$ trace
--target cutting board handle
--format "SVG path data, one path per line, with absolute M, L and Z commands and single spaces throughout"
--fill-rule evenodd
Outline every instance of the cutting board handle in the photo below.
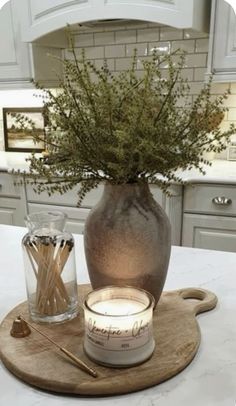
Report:
M 215 294 L 207 290 L 198 288 L 184 288 L 178 291 L 183 300 L 188 299 L 196 299 L 200 302 L 189 302 L 189 306 L 191 306 L 195 314 L 196 315 L 203 312 L 208 311 L 212 309 L 216 306 L 217 302 L 217 298 Z

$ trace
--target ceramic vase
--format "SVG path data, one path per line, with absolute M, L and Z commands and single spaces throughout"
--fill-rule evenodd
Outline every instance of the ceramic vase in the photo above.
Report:
M 141 184 L 136 183 L 132 184 L 114 185 L 107 183 L 104 187 L 104 191 L 100 201 L 91 211 L 86 221 L 84 234 L 85 254 L 90 279 L 93 289 L 109 285 L 128 285 L 145 289 L 153 295 L 157 304 L 163 289 L 168 269 L 171 245 L 171 228 L 169 220 L 166 214 L 159 204 L 154 200 L 147 183 Z

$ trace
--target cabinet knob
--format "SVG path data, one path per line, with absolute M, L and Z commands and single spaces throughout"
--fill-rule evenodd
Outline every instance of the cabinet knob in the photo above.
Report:
M 224 196 L 217 196 L 219 197 L 214 197 L 212 200 L 213 203 L 217 205 L 224 206 L 230 206 L 228 205 L 232 204 L 232 200 L 231 199 Z

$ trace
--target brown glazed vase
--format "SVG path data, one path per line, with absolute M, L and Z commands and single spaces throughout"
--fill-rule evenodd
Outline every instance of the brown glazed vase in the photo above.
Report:
M 116 185 L 106 184 L 100 201 L 91 211 L 86 221 L 84 234 L 85 252 L 91 285 L 94 289 L 108 285 L 128 285 L 145 289 L 153 295 L 157 303 L 162 292 L 166 277 L 169 261 L 171 245 L 171 231 L 169 219 L 163 209 L 153 198 L 147 183 L 143 184 L 132 184 Z

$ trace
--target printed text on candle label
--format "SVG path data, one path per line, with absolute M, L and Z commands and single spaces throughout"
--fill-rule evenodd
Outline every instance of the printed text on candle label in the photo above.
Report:
M 99 346 L 106 347 L 112 349 L 130 349 L 137 348 L 147 343 L 150 335 L 149 326 L 148 322 L 144 323 L 143 320 L 137 320 L 133 322 L 131 326 L 122 328 L 117 326 L 111 325 L 104 327 L 99 327 L 96 321 L 90 318 L 87 324 L 87 334 L 90 341 Z

